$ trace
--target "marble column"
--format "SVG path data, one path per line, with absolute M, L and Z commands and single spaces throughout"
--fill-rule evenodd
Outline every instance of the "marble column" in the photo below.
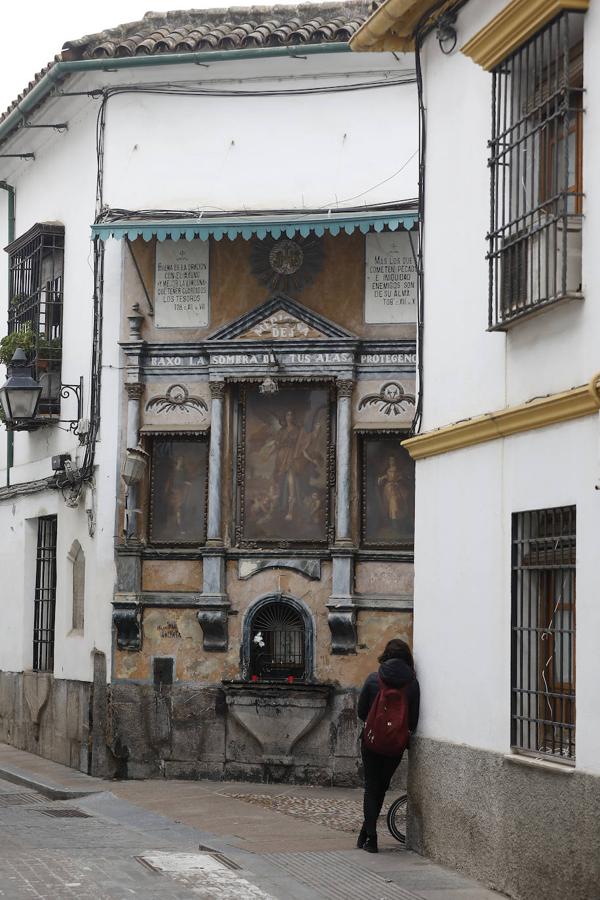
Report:
M 337 380 L 337 437 L 336 458 L 337 462 L 336 481 L 336 545 L 351 544 L 350 490 L 351 484 L 351 409 L 353 385 L 353 380 Z
M 354 553 L 352 545 L 351 524 L 351 478 L 352 404 L 353 380 L 340 378 L 337 382 L 337 421 L 335 545 L 332 551 L 332 594 L 328 603 L 328 622 L 332 637 L 331 649 L 333 653 L 353 653 L 356 648 L 356 612 L 353 602 L 354 574 Z
M 223 412 L 225 388 L 225 383 L 221 381 L 210 382 L 211 402 L 211 414 L 209 460 L 209 472 L 207 510 L 207 545 L 222 546 L 222 523 L 221 500 L 222 477 L 223 433 Z
M 128 396 L 127 409 L 127 439 L 126 444 L 127 448 L 135 449 L 139 441 L 140 415 L 140 407 L 145 385 L 138 382 L 129 382 L 124 385 Z M 139 539 L 138 529 L 139 485 L 130 485 L 127 489 L 127 502 L 126 537 L 127 541 Z
M 223 545 L 221 496 L 222 488 L 223 430 L 225 387 L 224 381 L 211 381 L 210 385 L 211 399 L 211 414 L 207 511 L 207 529 L 206 552 L 203 558 L 203 592 L 199 599 L 201 606 L 197 615 L 203 631 L 203 647 L 205 651 L 223 651 L 227 649 L 228 641 L 228 620 L 229 602 L 225 587 L 225 550 Z

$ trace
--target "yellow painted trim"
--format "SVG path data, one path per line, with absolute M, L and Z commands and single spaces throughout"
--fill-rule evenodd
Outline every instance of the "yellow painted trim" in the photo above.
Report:
M 356 52 L 380 51 L 387 50 L 408 51 L 414 48 L 413 32 L 420 19 L 433 4 L 432 0 L 385 0 L 365 22 L 350 40 L 350 48 Z
M 566 10 L 585 12 L 589 6 L 589 0 L 513 0 L 507 6 L 461 48 L 461 52 L 488 71 L 493 69 L 562 11 Z
M 600 408 L 600 371 L 591 378 L 589 383 L 561 393 L 551 395 L 460 422 L 407 439 L 401 443 L 415 460 L 445 453 L 515 434 L 529 431 L 597 413 Z

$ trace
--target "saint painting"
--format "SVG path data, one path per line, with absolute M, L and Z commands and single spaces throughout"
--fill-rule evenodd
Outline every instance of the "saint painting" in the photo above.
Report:
M 245 398 L 245 440 L 243 450 L 245 473 L 242 489 L 243 494 L 242 539 L 248 541 L 262 541 L 276 543 L 282 540 L 298 543 L 325 542 L 327 538 L 329 426 L 329 395 L 327 389 L 319 387 L 307 389 L 283 388 L 274 395 L 263 395 L 256 389 L 247 392 Z
M 205 540 L 207 465 L 207 442 L 202 438 L 165 437 L 154 438 L 152 452 L 152 483 L 150 513 L 150 543 L 189 544 L 203 544 Z
M 414 463 L 408 453 L 400 444 L 401 438 L 373 437 L 364 438 L 363 453 L 363 544 L 372 546 L 405 548 L 412 547 L 414 540 Z

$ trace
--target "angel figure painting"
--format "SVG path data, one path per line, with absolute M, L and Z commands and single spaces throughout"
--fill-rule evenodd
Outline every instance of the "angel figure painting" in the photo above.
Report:
M 378 437 L 373 436 L 364 438 L 363 457 L 363 543 L 370 546 L 391 547 L 411 547 L 414 541 L 414 463 L 407 451 L 400 444 L 401 437 L 396 438 Z
M 283 540 L 298 543 L 324 542 L 327 538 L 327 518 L 328 500 L 327 465 L 329 449 L 329 397 L 327 389 L 318 387 L 307 389 L 283 388 L 274 395 L 261 395 L 258 390 L 247 391 L 245 398 L 245 443 L 243 448 L 245 463 L 242 533 L 243 540 L 277 542 Z

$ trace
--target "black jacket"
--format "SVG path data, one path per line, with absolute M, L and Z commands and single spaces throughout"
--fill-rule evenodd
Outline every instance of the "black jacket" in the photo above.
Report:
M 378 673 L 371 673 L 367 678 L 360 693 L 357 706 L 357 712 L 360 719 L 366 721 L 371 706 L 379 690 L 378 675 L 388 685 L 395 688 L 407 687 L 408 718 L 409 730 L 412 734 L 416 730 L 419 716 L 420 692 L 418 682 L 414 672 L 406 663 L 398 659 L 388 659 L 380 665 Z

